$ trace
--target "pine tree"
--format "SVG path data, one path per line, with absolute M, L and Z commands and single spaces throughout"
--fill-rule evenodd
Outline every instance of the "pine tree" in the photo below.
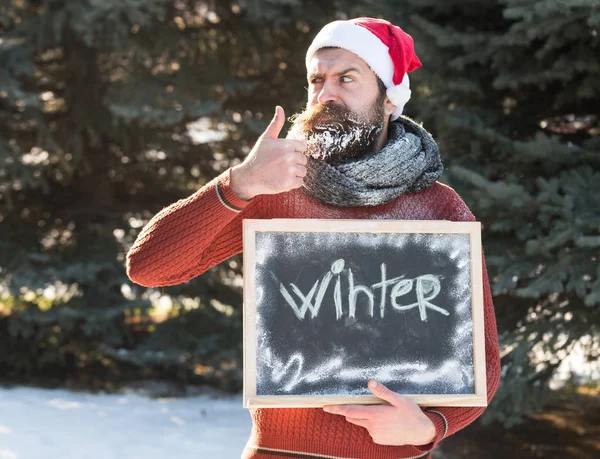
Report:
M 421 43 L 424 66 L 417 84 L 416 101 L 411 104 L 418 116 L 436 136 L 449 169 L 443 178 L 458 190 L 484 226 L 483 241 L 494 294 L 503 355 L 503 382 L 494 402 L 494 414 L 509 424 L 519 421 L 520 414 L 539 408 L 546 399 L 548 383 L 563 360 L 582 337 L 588 344 L 589 359 L 597 359 L 600 303 L 600 86 L 599 0 L 567 0 L 559 2 L 531 0 L 503 0 L 496 2 L 414 2 L 412 21 L 417 44 Z
M 242 271 L 239 257 L 185 285 L 155 290 L 141 289 L 130 283 L 124 272 L 124 255 L 142 225 L 164 206 L 192 193 L 220 172 L 244 158 L 269 121 L 277 104 L 285 106 L 287 115 L 299 110 L 306 101 L 304 55 L 312 37 L 326 21 L 382 11 L 394 2 L 382 2 L 381 7 L 369 7 L 369 1 L 249 0 L 231 1 L 165 0 L 5 0 L 0 5 L 0 239 L 0 349 L 0 373 L 16 378 L 103 379 L 120 379 L 150 375 L 239 387 L 241 370 L 241 291 L 235 280 Z
M 403 0 L 371 1 L 262 0 L 218 1 L 172 0 L 32 0 L 0 2 L 0 349 L 0 373 L 22 378 L 37 375 L 81 379 L 118 379 L 151 375 L 239 387 L 241 341 L 239 276 L 241 260 L 237 258 L 182 286 L 147 291 L 130 284 L 123 269 L 124 254 L 142 225 L 160 208 L 188 194 L 246 155 L 279 103 L 289 115 L 300 110 L 306 101 L 304 53 L 316 31 L 330 20 L 366 15 L 390 19 L 412 33 L 423 67 L 412 75 L 413 98 L 406 109 L 438 139 L 448 170 L 442 179 L 456 188 L 484 224 L 484 244 L 503 347 L 504 381 L 494 401 L 495 413 L 509 423 L 538 404 L 552 374 L 579 338 L 598 335 L 600 288 L 598 256 L 600 219 L 599 187 L 599 40 L 600 6 L 598 0 L 535 1 L 531 0 L 465 1 Z

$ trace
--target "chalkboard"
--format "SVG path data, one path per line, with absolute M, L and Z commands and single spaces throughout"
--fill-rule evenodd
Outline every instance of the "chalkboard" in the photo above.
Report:
M 244 405 L 248 407 L 305 407 L 339 403 L 380 403 L 367 388 L 368 378 L 374 378 L 423 405 L 481 406 L 486 404 L 480 224 L 476 222 L 275 219 L 277 220 L 244 220 Z

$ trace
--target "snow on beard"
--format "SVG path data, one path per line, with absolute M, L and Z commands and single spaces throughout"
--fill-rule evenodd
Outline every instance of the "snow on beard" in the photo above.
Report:
M 331 103 L 323 105 L 317 104 L 307 109 L 295 117 L 287 137 L 305 141 L 307 145 L 306 154 L 310 157 L 332 164 L 358 158 L 374 151 L 380 133 L 383 128 L 384 117 L 383 102 L 378 99 L 366 114 L 360 115 L 345 107 Z

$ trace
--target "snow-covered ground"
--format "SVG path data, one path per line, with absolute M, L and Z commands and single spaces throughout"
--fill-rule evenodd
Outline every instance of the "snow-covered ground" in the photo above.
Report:
M 251 421 L 248 412 L 242 406 L 241 397 L 221 394 L 178 398 L 150 398 L 131 392 L 120 394 L 98 394 L 24 387 L 0 388 L 0 459 L 222 459 L 239 458 L 250 433 Z M 600 362 L 586 362 L 583 347 L 579 346 L 565 359 L 553 382 L 556 387 L 562 386 L 574 372 L 576 380 L 583 382 L 600 380 Z
M 206 395 L 186 398 L 166 399 L 152 399 L 131 393 L 123 394 L 97 394 L 23 387 L 19 388 L 0 388 L 0 459 L 192 459 L 216 458 L 220 459 L 239 458 L 250 432 L 251 422 L 248 412 L 242 406 L 241 397 L 220 396 L 215 398 Z

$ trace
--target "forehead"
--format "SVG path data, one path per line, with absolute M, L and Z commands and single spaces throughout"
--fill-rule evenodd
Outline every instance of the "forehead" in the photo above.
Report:
M 357 69 L 362 73 L 373 73 L 366 62 L 355 54 L 347 50 L 340 48 L 325 48 L 317 51 L 309 62 L 307 70 L 308 74 L 315 73 L 323 73 L 339 71 L 343 69 L 352 67 Z

